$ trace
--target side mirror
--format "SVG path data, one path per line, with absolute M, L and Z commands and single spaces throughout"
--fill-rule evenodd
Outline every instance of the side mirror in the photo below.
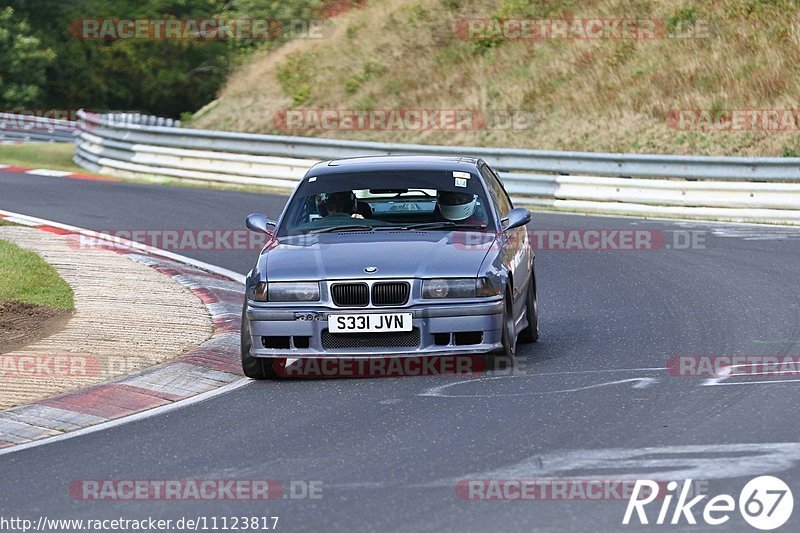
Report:
M 520 227 L 525 225 L 531 221 L 532 215 L 526 208 L 515 208 L 508 213 L 507 217 L 502 220 L 503 226 L 503 231 L 505 231 Z
M 272 234 L 270 227 L 274 228 L 276 226 L 276 222 L 269 219 L 263 214 L 259 213 L 253 213 L 248 215 L 245 223 L 248 230 L 268 234 Z

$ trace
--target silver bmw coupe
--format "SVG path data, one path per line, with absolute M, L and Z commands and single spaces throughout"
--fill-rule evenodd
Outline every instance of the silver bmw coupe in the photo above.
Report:
M 268 240 L 247 278 L 242 323 L 241 354 L 244 373 L 255 380 L 276 377 L 276 359 L 344 357 L 355 358 L 485 354 L 490 367 L 498 355 L 513 356 L 517 342 L 535 342 L 539 337 L 537 295 L 534 257 L 525 226 L 532 218 L 525 208 L 514 208 L 496 172 L 480 159 L 464 157 L 385 156 L 344 159 L 319 163 L 307 171 L 276 222 L 257 212 L 248 216 L 246 224 L 250 230 L 267 234 Z

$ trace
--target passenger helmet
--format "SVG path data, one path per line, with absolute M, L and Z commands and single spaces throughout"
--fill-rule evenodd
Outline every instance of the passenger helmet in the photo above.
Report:
M 470 193 L 446 191 L 438 191 L 437 196 L 437 203 L 442 216 L 449 221 L 459 221 L 464 220 L 472 216 L 475 211 L 477 203 L 477 196 Z

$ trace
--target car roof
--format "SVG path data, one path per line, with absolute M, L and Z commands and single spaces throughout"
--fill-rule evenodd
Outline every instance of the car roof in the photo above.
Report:
M 337 174 L 349 172 L 361 172 L 395 170 L 435 170 L 477 172 L 478 164 L 480 159 L 472 157 L 454 156 L 438 156 L 391 155 L 387 156 L 371 156 L 346 158 L 327 161 L 316 164 L 310 169 L 308 174 L 318 176 L 326 174 Z

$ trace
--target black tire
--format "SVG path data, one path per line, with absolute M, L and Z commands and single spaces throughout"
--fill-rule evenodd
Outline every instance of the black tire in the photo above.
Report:
M 533 343 L 537 342 L 539 338 L 538 317 L 538 301 L 535 280 L 534 276 L 529 285 L 526 303 L 526 312 L 528 321 L 528 325 L 519 333 L 518 341 L 524 343 Z
M 245 376 L 256 380 L 273 379 L 278 377 L 274 369 L 275 358 L 256 358 L 251 355 L 252 343 L 252 339 L 250 332 L 249 322 L 246 316 L 246 303 L 243 308 L 241 327 L 241 359 L 243 372 Z
M 499 349 L 486 355 L 487 370 L 500 370 L 512 366 L 516 350 L 516 336 L 512 334 L 514 327 L 513 310 L 510 296 L 507 294 L 504 300 L 503 326 L 502 333 L 502 348 Z

